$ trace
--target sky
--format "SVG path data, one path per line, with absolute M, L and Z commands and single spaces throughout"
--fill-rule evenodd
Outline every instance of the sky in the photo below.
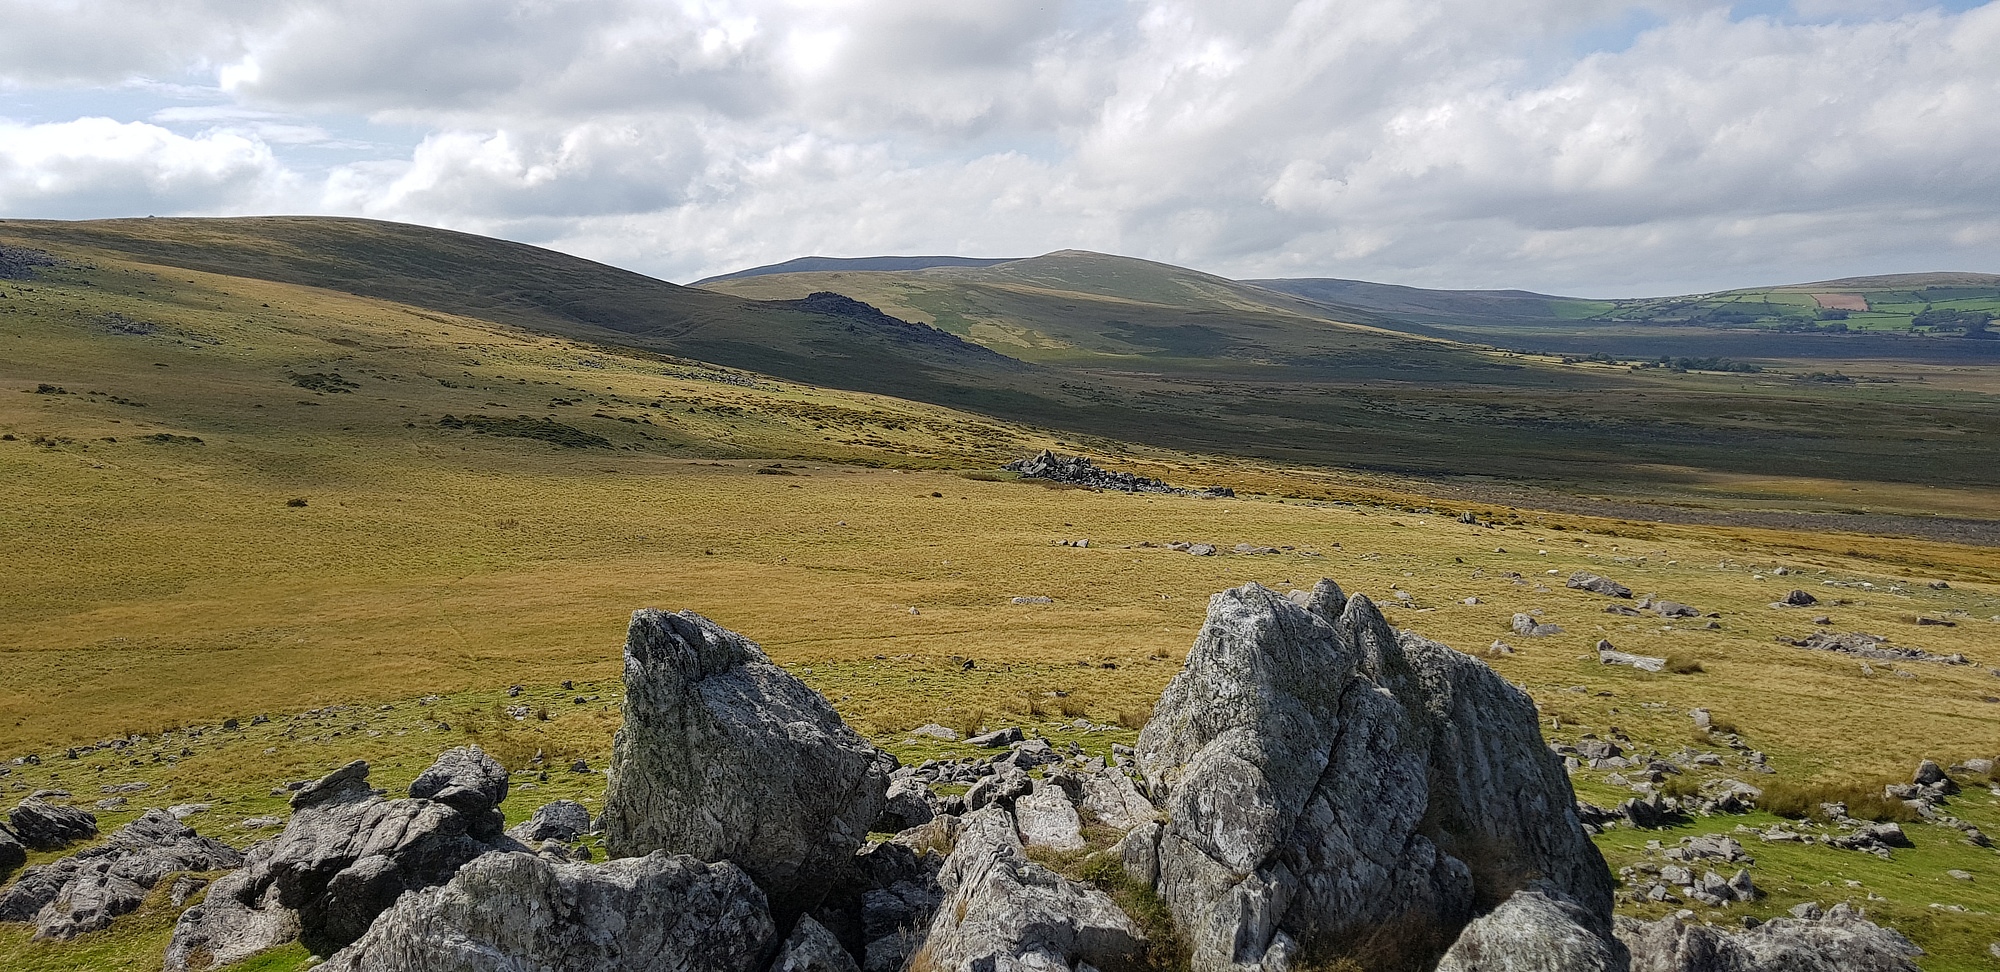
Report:
M 676 281 L 807 255 L 948 254 L 1009 258 L 1074 247 L 1155 259 L 1233 277 L 1334 276 L 1443 288 L 1513 287 L 1584 296 L 1645 296 L 1926 269 L 2000 272 L 2000 3 L 1802 0 L 1726 4 L 1694 0 L 1198 0 L 0 0 L 0 217 L 76 219 L 144 215 L 340 214 L 412 222 L 530 242 Z

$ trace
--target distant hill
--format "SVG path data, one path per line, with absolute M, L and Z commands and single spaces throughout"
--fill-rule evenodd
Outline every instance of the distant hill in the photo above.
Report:
M 1357 307 L 1419 323 L 1439 322 L 1464 324 L 1572 320 L 1610 309 L 1612 302 L 1540 294 L 1518 290 L 1436 290 L 1337 278 L 1252 279 L 1243 282 L 1314 301 Z
M 846 258 L 806 256 L 775 264 L 751 268 L 701 279 L 689 285 L 697 287 L 721 281 L 776 274 L 831 271 L 864 271 L 885 272 L 921 270 L 942 267 L 985 267 L 1007 262 L 1014 258 L 989 259 L 952 256 L 885 256 Z

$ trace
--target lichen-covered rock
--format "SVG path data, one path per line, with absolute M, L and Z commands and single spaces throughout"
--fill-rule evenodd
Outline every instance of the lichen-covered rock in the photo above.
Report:
M 178 872 L 219 870 L 239 866 L 244 856 L 229 846 L 196 834 L 163 810 L 154 809 L 114 832 L 105 844 L 26 871 L 0 897 L 0 921 L 33 922 L 37 940 L 65 940 L 110 926 L 114 919 L 135 910 L 162 880 Z
M 648 609 L 633 615 L 626 643 L 624 724 L 615 737 L 603 821 L 611 854 L 631 857 L 662 849 L 708 861 L 730 860 L 744 867 L 763 889 L 780 924 L 787 924 L 817 901 L 832 877 L 860 845 L 882 810 L 892 759 L 847 727 L 823 697 L 770 661 L 756 644 L 689 611 L 672 614 Z
M 1216 595 L 1186 664 L 1164 692 L 1138 742 L 1138 761 L 1150 792 L 1168 814 L 1157 845 L 1158 893 L 1172 911 L 1198 972 L 1253 965 L 1284 969 L 1302 952 L 1327 961 L 1393 956 L 1411 966 L 1436 960 L 1477 914 L 1496 907 L 1535 878 L 1575 903 L 1602 939 L 1610 936 L 1610 874 L 1576 817 L 1575 798 L 1561 764 L 1542 742 L 1532 700 L 1477 660 L 1389 626 L 1366 597 L 1347 598 L 1327 580 L 1301 604 L 1254 584 Z
M 1467 925 L 1437 965 L 1436 972 L 1627 972 L 1627 958 L 1623 946 L 1603 935 L 1601 919 L 1586 912 L 1559 891 L 1537 886 L 1516 892 L 1494 910 Z
M 504 767 L 474 745 L 447 750 L 410 785 L 408 793 L 413 798 L 434 800 L 458 810 L 470 820 L 477 820 L 495 811 L 506 798 L 508 790 L 508 774 Z
M 322 967 L 333 972 L 491 972 L 534 969 L 543 972 L 756 972 L 776 944 L 776 932 L 762 893 L 741 869 L 730 863 L 705 864 L 690 857 L 661 852 L 594 865 L 555 862 L 536 855 L 500 852 L 483 856 L 462 868 L 448 883 L 402 896 L 360 939 L 331 956 Z
M 1733 934 L 1711 926 L 1680 921 L 1673 917 L 1647 922 L 1625 917 L 1617 918 L 1616 935 L 1630 951 L 1631 972 L 1918 972 L 1913 959 L 1924 952 L 1898 932 L 1877 925 L 1841 903 L 1821 914 L 1815 909 L 1794 909 L 1802 917 L 1779 918 Z
M 367 786 L 368 764 L 357 761 L 303 788 L 292 797 L 293 814 L 281 835 L 255 849 L 243 868 L 218 880 L 201 905 L 182 914 L 166 954 L 166 972 L 195 972 L 237 961 L 296 938 L 321 955 L 361 938 L 375 918 L 407 891 L 443 884 L 465 863 L 491 850 L 524 850 L 520 844 L 498 832 L 498 815 L 471 786 L 456 790 L 460 805 L 477 812 L 470 814 L 450 804 L 422 798 L 386 800 Z M 446 768 L 431 779 L 460 779 L 468 761 L 491 761 L 476 749 L 450 753 Z
M 882 811 L 873 827 L 877 832 L 896 833 L 927 823 L 936 815 L 928 787 L 921 780 L 906 777 L 892 781 L 888 786 Z
M 29 797 L 9 811 L 7 824 L 21 845 L 33 850 L 48 851 L 59 850 L 71 844 L 96 837 L 99 832 L 96 816 L 81 809 L 55 805 L 35 797 Z
M 1075 808 L 1062 788 L 1043 784 L 1033 792 L 1016 800 L 1014 806 L 1015 824 L 1023 842 L 1029 846 L 1038 846 L 1057 851 L 1080 850 L 1087 845 L 1081 834 L 1081 820 Z
M 1081 780 L 1082 801 L 1081 808 L 1106 826 L 1127 831 L 1152 821 L 1158 811 L 1139 791 L 1130 778 L 1117 769 L 1106 769 L 1101 771 L 1084 775 Z
M 946 893 L 912 967 L 937 972 L 1021 972 L 1080 968 L 1083 963 L 1110 972 L 1134 968 L 1143 958 L 1147 943 L 1142 931 L 1104 893 L 1073 881 L 1028 860 L 1009 813 L 997 807 L 967 815 L 956 847 L 944 863 L 938 882 Z

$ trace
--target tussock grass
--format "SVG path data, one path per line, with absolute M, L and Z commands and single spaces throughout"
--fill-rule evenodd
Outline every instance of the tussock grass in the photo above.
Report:
M 1774 779 L 1762 786 L 1762 793 L 1757 802 L 1759 807 L 1777 815 L 1794 819 L 1823 816 L 1821 805 L 1836 803 L 1845 804 L 1848 816 L 1858 819 L 1877 821 L 1912 822 L 1920 819 L 1919 814 L 1901 800 L 1886 796 L 1883 788 L 1896 780 L 1860 780 L 1800 782 Z

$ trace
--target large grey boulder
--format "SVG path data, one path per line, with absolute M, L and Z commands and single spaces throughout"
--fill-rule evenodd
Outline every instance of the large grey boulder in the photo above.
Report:
M 164 810 L 154 809 L 113 833 L 107 842 L 62 859 L 26 870 L 0 897 L 0 921 L 33 922 L 37 940 L 63 940 L 108 927 L 115 918 L 134 911 L 161 881 L 179 872 L 201 872 L 232 868 L 242 864 L 243 855 L 229 846 L 198 835 Z
M 56 805 L 35 797 L 28 797 L 15 806 L 8 814 L 8 826 L 21 844 L 28 849 L 46 851 L 59 850 L 71 844 L 96 837 L 99 831 L 95 815 L 81 809 Z
M 1591 915 L 1559 891 L 1534 885 L 1511 895 L 1497 908 L 1467 925 L 1437 965 L 1436 972 L 1627 972 L 1627 958 L 1624 947 L 1603 934 L 1599 917 Z
M 408 793 L 411 798 L 428 799 L 450 806 L 473 819 L 495 811 L 506 798 L 508 791 L 508 774 L 504 767 L 474 745 L 447 750 L 410 785 Z
M 1612 879 L 1576 816 L 1575 798 L 1560 762 L 1543 744 L 1532 700 L 1480 662 L 1437 643 L 1391 629 L 1366 596 L 1347 597 L 1328 580 L 1297 602 L 1254 584 L 1216 595 L 1183 669 L 1166 688 L 1138 742 L 1138 761 L 1150 792 L 1168 816 L 1157 845 L 1158 893 L 1173 913 L 1197 972 L 1253 965 L 1284 969 L 1302 952 L 1318 960 L 1419 965 L 1437 960 L 1476 915 L 1494 909 L 1535 878 L 1573 902 L 1601 940 L 1610 937 Z
M 421 798 L 387 800 L 367 786 L 368 764 L 356 761 L 301 789 L 292 797 L 293 815 L 281 835 L 253 850 L 243 868 L 218 880 L 200 905 L 182 914 L 166 952 L 165 972 L 195 972 L 232 963 L 296 938 L 318 954 L 327 954 L 361 937 L 374 920 L 406 891 L 443 884 L 466 863 L 491 850 L 525 849 L 499 831 L 501 814 L 476 793 L 497 794 L 495 788 L 441 786 L 431 792 L 452 794 L 457 805 Z M 480 764 L 474 776 L 491 780 L 499 766 L 474 747 L 448 753 L 422 779 L 465 779 L 468 765 Z
M 1779 918 L 1734 934 L 1709 926 L 1689 923 L 1670 917 L 1649 923 L 1621 916 L 1617 919 L 1616 934 L 1631 952 L 1631 972 L 1918 972 L 1913 959 L 1924 952 L 1900 933 L 1878 925 L 1841 903 L 1817 917 Z M 1813 909 L 1794 909 L 1812 915 Z
M 1158 811 L 1140 792 L 1129 777 L 1115 767 L 1100 771 L 1083 775 L 1081 781 L 1082 802 L 1081 809 L 1092 815 L 1103 825 L 1119 830 L 1128 831 L 1152 821 Z
M 765 891 L 777 920 L 785 925 L 817 902 L 835 873 L 857 849 L 882 811 L 892 759 L 847 727 L 825 698 L 770 661 L 756 644 L 692 612 L 669 613 L 648 609 L 633 614 L 624 655 L 624 723 L 615 737 L 603 818 L 608 850 L 615 856 L 639 856 L 657 850 L 740 864 Z
M 776 945 L 776 932 L 762 893 L 742 870 L 731 863 L 705 864 L 690 857 L 661 852 L 594 865 L 559 862 L 531 854 L 499 852 L 471 861 L 446 884 L 402 896 L 360 939 L 331 956 L 322 968 L 339 972 L 495 972 L 518 970 L 545 972 L 756 972 Z
M 1105 893 L 1075 882 L 1028 860 L 1010 814 L 997 806 L 966 816 L 956 847 L 945 861 L 938 880 L 946 896 L 911 967 L 938 972 L 1020 972 L 1077 969 L 1084 963 L 1106 972 L 1119 972 L 1139 966 L 1148 944 L 1142 932 Z

